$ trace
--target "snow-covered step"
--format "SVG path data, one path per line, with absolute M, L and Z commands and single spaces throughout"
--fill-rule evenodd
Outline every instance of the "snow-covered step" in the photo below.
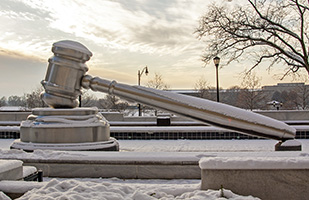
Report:
M 285 199 L 308 199 L 309 193 L 309 188 L 308 184 L 309 176 L 309 156 L 287 157 L 280 157 L 276 156 L 272 157 L 260 157 L 256 156 L 240 157 L 204 157 L 198 162 L 201 169 L 201 174 L 202 178 L 201 187 L 202 190 L 227 188 L 238 194 L 245 195 L 250 195 L 264 199 L 270 200 Z
M 19 160 L 0 160 L 0 181 L 5 180 L 21 180 L 23 177 L 23 162 Z
M 46 182 L 29 182 L 19 181 L 7 180 L 3 180 L 5 181 L 0 181 L 0 198 L 1 200 L 3 199 L 5 200 L 11 198 L 9 199 L 14 199 L 18 198 L 27 192 L 31 190 L 36 188 L 40 188 L 46 185 Z M 2 195 L 1 193 L 2 191 Z
M 39 175 L 38 172 L 37 168 L 32 166 L 23 166 L 23 162 L 19 160 L 0 160 L 0 200 L 5 199 L 3 200 L 9 199 L 13 199 L 17 198 L 21 196 L 28 191 L 34 188 L 38 188 L 42 186 L 44 184 L 37 182 L 33 181 L 29 182 L 29 180 L 34 180 L 41 178 L 42 174 Z M 26 180 L 27 178 L 28 180 L 27 182 L 26 182 L 22 180 Z
M 37 170 L 37 168 L 33 166 L 23 166 L 23 161 L 19 160 L 2 160 L 1 158 L 0 163 L 0 181 L 7 180 L 24 180 L 29 181 L 36 180 L 41 181 L 42 179 L 42 173 L 44 173 L 40 170 Z

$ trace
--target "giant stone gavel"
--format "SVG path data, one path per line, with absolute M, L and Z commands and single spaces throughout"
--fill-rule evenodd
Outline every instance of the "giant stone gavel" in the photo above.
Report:
M 54 108 L 75 108 L 78 104 L 78 97 L 81 93 L 81 87 L 118 96 L 122 98 L 132 100 L 147 105 L 168 111 L 212 125 L 236 131 L 249 135 L 275 139 L 284 141 L 295 137 L 296 130 L 282 122 L 268 117 L 225 104 L 215 102 L 208 100 L 190 96 L 138 86 L 131 86 L 107 80 L 97 77 L 93 77 L 89 75 L 85 75 L 88 70 L 85 62 L 89 60 L 92 54 L 85 46 L 77 42 L 65 40 L 54 43 L 52 49 L 54 56 L 49 59 L 49 63 L 45 79 L 41 82 L 46 91 L 42 95 L 42 99 L 50 106 Z

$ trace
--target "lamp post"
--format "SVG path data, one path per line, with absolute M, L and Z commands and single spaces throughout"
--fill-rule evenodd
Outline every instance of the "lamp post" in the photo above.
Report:
M 219 86 L 218 73 L 218 69 L 220 61 L 220 59 L 217 55 L 215 58 L 213 58 L 214 63 L 216 67 L 216 82 L 217 96 L 217 102 L 219 102 Z
M 145 71 L 145 75 L 147 76 L 149 72 L 148 69 L 147 65 L 146 67 L 143 68 L 142 71 L 138 70 L 138 86 L 140 86 L 141 78 L 142 75 Z M 138 113 L 140 117 L 141 115 L 141 104 L 138 104 Z

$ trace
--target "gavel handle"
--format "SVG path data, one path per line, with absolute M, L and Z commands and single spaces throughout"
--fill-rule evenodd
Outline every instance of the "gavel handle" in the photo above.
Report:
M 296 130 L 282 122 L 256 113 L 228 105 L 204 99 L 176 93 L 138 86 L 132 86 L 111 81 L 97 77 L 93 77 L 89 75 L 85 75 L 82 79 L 82 85 L 84 88 L 102 92 L 117 96 L 128 100 L 132 100 L 142 104 L 161 109 L 193 119 L 212 125 L 250 135 L 280 140 L 293 139 L 295 135 Z

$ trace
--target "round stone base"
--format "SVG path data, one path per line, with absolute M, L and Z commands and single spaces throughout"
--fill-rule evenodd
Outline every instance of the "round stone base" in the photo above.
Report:
M 20 149 L 26 151 L 31 152 L 38 149 L 43 150 L 49 150 L 70 151 L 119 151 L 119 145 L 118 141 L 114 138 L 110 137 L 110 140 L 106 141 L 97 142 L 81 143 L 39 143 L 23 142 L 18 139 L 14 141 L 10 148 L 13 149 Z

